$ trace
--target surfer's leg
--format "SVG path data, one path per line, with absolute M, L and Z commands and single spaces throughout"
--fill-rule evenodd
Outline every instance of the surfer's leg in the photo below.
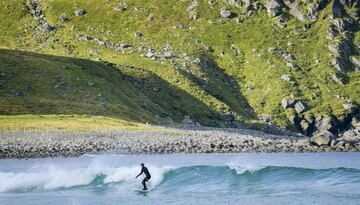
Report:
M 143 186 L 143 190 L 147 190 L 147 186 L 146 185 L 147 178 L 145 177 L 142 182 Z

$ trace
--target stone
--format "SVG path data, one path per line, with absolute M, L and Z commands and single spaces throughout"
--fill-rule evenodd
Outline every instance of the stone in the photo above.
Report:
M 285 81 L 289 81 L 292 79 L 287 75 L 283 75 L 282 74 L 281 79 Z
M 275 17 L 281 14 L 281 10 L 283 5 L 281 1 L 279 0 L 270 0 L 266 2 L 265 7 L 269 16 L 271 17 Z
M 25 96 L 24 93 L 15 89 L 11 89 L 11 91 L 10 92 L 14 95 L 18 97 L 22 97 Z
M 310 126 L 310 125 L 307 121 L 303 119 L 302 121 L 301 119 L 300 126 L 301 128 L 305 134 L 307 133 Z
M 83 9 L 79 9 L 74 12 L 75 14 L 75 16 L 81 16 L 86 14 L 87 12 L 87 11 Z
M 149 49 L 146 55 L 146 57 L 150 58 L 154 57 L 155 54 L 154 53 L 151 49 Z
M 360 60 L 353 56 L 350 58 L 352 63 L 357 67 L 360 67 Z
M 292 107 L 294 105 L 295 101 L 296 100 L 292 100 L 291 98 L 291 100 L 284 98 L 283 98 L 281 102 L 283 108 L 286 109 L 289 107 Z
M 169 52 L 165 52 L 163 55 L 164 58 L 168 59 L 173 57 L 173 55 Z
M 333 66 L 334 67 L 339 71 L 342 73 L 345 73 L 345 64 L 340 58 L 336 58 L 332 60 L 331 63 Z
M 63 13 L 59 16 L 58 20 L 61 22 L 67 22 L 69 19 L 66 14 L 67 13 Z
M 302 103 L 301 101 L 297 101 L 295 105 L 295 109 L 298 114 L 303 113 L 301 112 L 305 111 L 305 107 Z
M 295 63 L 289 62 L 288 63 L 287 61 L 286 66 L 292 69 L 297 69 L 298 67 Z
M 245 0 L 245 7 L 243 11 L 242 10 L 242 15 L 246 15 L 251 9 L 251 5 L 253 1 L 254 0 Z
M 115 7 L 114 10 L 119 11 L 126 11 L 127 9 L 128 8 L 121 6 L 117 6 L 119 7 Z
M 143 36 L 144 35 L 140 32 L 135 32 L 134 35 L 136 38 L 139 38 Z
M 284 59 L 289 60 L 294 60 L 294 58 L 290 53 L 284 52 L 281 54 Z
M 341 85 L 344 85 L 344 83 L 342 79 L 336 74 L 333 74 L 332 77 L 333 81 Z
M 88 82 L 88 86 L 91 87 L 95 87 L 95 83 L 93 82 Z
M 334 138 L 334 136 L 331 132 L 327 131 L 324 131 L 310 138 L 310 142 L 311 142 L 319 146 L 325 145 L 329 145 L 330 141 Z
M 5 88 L 5 84 L 4 83 L 0 83 L 0 89 L 4 89 Z
M 232 18 L 234 15 L 230 10 L 225 8 L 226 7 L 224 7 L 220 9 L 220 15 L 224 18 Z

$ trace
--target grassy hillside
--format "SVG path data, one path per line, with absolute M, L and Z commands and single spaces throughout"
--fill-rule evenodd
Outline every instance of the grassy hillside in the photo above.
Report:
M 0 91 L 0 113 L 5 115 L 24 114 L 80 114 L 109 116 L 137 122 L 168 123 L 179 123 L 187 116 L 204 125 L 216 126 L 244 124 L 270 123 L 309 134 L 305 125 L 313 126 L 316 118 L 332 118 L 341 123 L 347 117 L 348 111 L 345 105 L 350 104 L 357 106 L 360 100 L 360 72 L 355 70 L 359 66 L 350 59 L 359 59 L 360 40 L 359 23 L 359 5 L 355 0 L 341 6 L 341 16 L 334 16 L 335 1 L 315 1 L 311 4 L 300 1 L 283 2 L 280 13 L 270 18 L 266 1 L 253 1 L 248 8 L 244 1 L 200 1 L 130 0 L 126 2 L 114 0 L 73 1 L 57 0 L 41 0 L 21 1 L 9 0 L 0 2 L 0 46 L 5 49 L 0 51 L 0 80 L 5 86 Z M 301 103 L 305 109 L 297 112 L 294 106 L 284 109 L 281 102 L 285 99 Z M 341 69 L 331 64 L 334 58 L 341 60 Z M 223 17 L 220 13 L 222 8 L 233 13 L 228 17 Z M 335 26 L 334 36 L 329 37 L 329 30 Z M 309 8 L 317 3 L 320 5 L 310 13 Z M 83 15 L 75 15 L 79 9 L 84 9 Z M 328 48 L 335 44 L 335 51 Z

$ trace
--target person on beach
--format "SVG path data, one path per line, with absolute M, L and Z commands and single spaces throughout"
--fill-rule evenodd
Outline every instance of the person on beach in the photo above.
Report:
M 144 173 L 145 175 L 145 177 L 142 182 L 143 186 L 143 190 L 148 190 L 147 185 L 146 187 L 146 182 L 150 180 L 151 178 L 150 172 L 148 170 L 144 165 L 144 163 L 141 163 L 141 170 L 140 174 L 139 174 L 135 177 L 137 178 Z

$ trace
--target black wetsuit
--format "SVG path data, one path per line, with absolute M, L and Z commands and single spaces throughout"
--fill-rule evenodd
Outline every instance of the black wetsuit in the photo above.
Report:
M 141 172 L 137 177 L 144 173 L 145 174 L 145 178 L 143 179 L 142 183 L 144 187 L 144 188 L 142 189 L 147 190 L 147 187 L 145 182 L 149 181 L 151 178 L 151 176 L 147 168 L 145 167 L 144 166 L 141 170 Z

